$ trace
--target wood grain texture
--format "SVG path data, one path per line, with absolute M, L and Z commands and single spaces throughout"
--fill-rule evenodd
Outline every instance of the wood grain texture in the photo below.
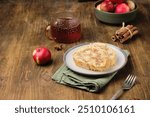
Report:
M 139 7 L 139 11 L 136 20 L 132 24 L 138 27 L 140 31 L 140 34 L 126 44 L 122 44 L 116 43 L 111 40 L 111 37 L 114 33 L 120 26 L 111 25 L 105 24 L 97 20 L 94 15 L 94 9 L 93 11 L 94 2 L 87 2 L 79 3 L 78 0 L 0 0 L 0 67 L 0 99 L 10 99 L 8 100 L 16 99 L 47 100 L 45 99 L 51 100 L 58 99 L 67 100 L 76 99 L 85 100 L 90 99 L 88 100 L 110 99 L 111 97 L 117 90 L 121 85 L 125 78 L 129 73 L 137 76 L 138 81 L 136 85 L 130 90 L 124 93 L 124 95 L 119 99 L 132 99 L 136 98 L 145 100 L 150 99 L 150 38 L 150 0 L 136 0 Z M 63 64 L 63 55 L 66 50 L 71 47 L 77 44 L 84 42 L 97 42 L 95 41 L 111 43 L 123 49 L 129 50 L 131 54 L 128 62 L 126 66 L 121 70 L 118 73 L 115 77 L 107 86 L 102 89 L 100 93 L 92 93 L 58 84 L 50 79 L 52 78 L 48 76 L 52 76 L 57 69 Z M 76 43 L 70 44 L 63 44 L 64 48 L 62 51 L 56 51 L 54 47 L 57 43 L 49 40 L 45 37 L 44 32 L 46 25 L 49 24 L 51 17 L 55 17 L 55 13 L 61 11 L 66 11 L 70 10 L 74 11 L 79 18 L 81 22 L 82 30 L 82 36 L 81 41 Z M 35 48 L 41 46 L 47 47 L 52 51 L 53 61 L 51 65 L 43 66 L 37 66 L 32 59 L 32 53 Z

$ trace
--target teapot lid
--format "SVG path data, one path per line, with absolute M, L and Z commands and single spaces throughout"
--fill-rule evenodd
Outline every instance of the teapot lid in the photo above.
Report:
M 57 19 L 55 23 L 55 27 L 56 26 L 60 28 L 67 29 L 75 27 L 79 25 L 79 22 L 77 18 L 71 17 L 61 17 Z

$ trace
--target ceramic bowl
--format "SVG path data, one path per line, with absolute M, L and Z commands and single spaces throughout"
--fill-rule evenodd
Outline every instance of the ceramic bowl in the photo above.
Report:
M 98 4 L 99 5 L 103 0 L 99 0 L 99 1 L 95 3 L 95 9 L 94 10 L 96 18 L 103 22 L 113 24 L 121 24 L 122 22 L 126 22 L 125 23 L 133 21 L 136 17 L 137 12 L 138 8 L 136 2 L 135 5 L 136 5 L 135 9 L 129 12 L 120 14 L 113 13 L 109 12 L 104 12 L 106 11 L 99 10 L 96 8 Z

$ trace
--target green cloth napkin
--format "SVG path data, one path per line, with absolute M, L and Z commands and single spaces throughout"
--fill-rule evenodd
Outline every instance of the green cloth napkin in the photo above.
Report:
M 63 64 L 55 73 L 52 77 L 52 79 L 56 81 L 58 83 L 73 87 L 89 91 L 90 92 L 99 92 L 101 88 L 105 86 L 115 75 L 117 72 L 111 74 L 106 76 L 107 75 L 103 76 L 96 77 L 92 76 L 86 76 L 79 74 L 76 73 L 70 70 L 67 66 Z M 127 55 L 128 57 L 129 53 L 130 52 L 126 51 L 125 52 Z

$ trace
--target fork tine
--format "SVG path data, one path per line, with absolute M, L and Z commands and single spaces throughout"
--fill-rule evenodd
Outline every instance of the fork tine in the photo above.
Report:
M 126 83 L 130 85 L 131 85 L 133 80 L 134 80 L 134 76 L 132 74 Z
M 132 74 L 130 78 L 126 83 L 130 88 L 134 85 L 136 78 L 137 77 L 133 75 Z
M 133 86 L 136 80 L 136 76 L 134 76 L 132 81 L 131 86 Z
M 126 83 L 129 79 L 131 75 L 129 74 L 125 80 L 124 83 Z

